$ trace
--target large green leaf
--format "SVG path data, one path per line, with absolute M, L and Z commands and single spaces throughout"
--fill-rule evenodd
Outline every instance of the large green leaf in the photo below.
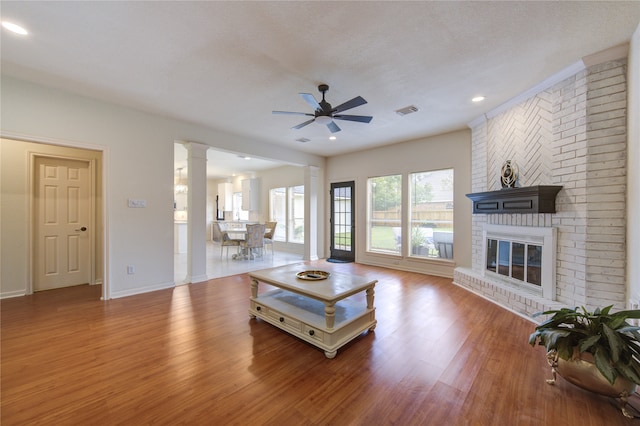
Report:
M 554 349 L 557 351 L 559 357 L 568 361 L 573 355 L 575 344 L 569 339 L 559 339 L 554 347 L 550 348 L 548 344 L 547 351 Z
M 601 336 L 597 335 L 595 335 L 582 340 L 581 340 L 578 346 L 579 353 L 580 352 L 586 352 L 600 340 Z
M 618 362 L 620 358 L 622 351 L 626 348 L 627 344 L 615 331 L 605 324 L 603 324 L 602 331 L 603 329 L 603 334 L 607 341 L 608 342 L 610 355 L 613 362 Z
M 562 339 L 567 337 L 571 335 L 571 332 L 568 330 L 557 329 L 553 330 L 542 330 L 540 334 L 540 338 L 541 342 L 545 345 L 548 351 L 554 349 L 559 343 Z
M 598 369 L 608 381 L 612 384 L 614 383 L 617 376 L 617 373 L 615 369 L 611 364 L 611 360 L 606 352 L 598 348 L 594 355 L 595 364 Z
M 640 310 L 622 310 L 624 311 L 619 311 L 614 313 L 609 316 L 613 317 L 622 317 L 630 319 L 640 319 Z

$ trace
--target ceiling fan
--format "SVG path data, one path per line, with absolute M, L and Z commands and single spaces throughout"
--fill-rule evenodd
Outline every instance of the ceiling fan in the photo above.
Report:
M 331 104 L 325 101 L 325 93 L 329 90 L 329 86 L 325 84 L 319 84 L 318 89 L 322 94 L 322 101 L 318 102 L 311 93 L 300 93 L 300 95 L 310 106 L 314 108 L 314 113 L 293 112 L 283 111 L 272 111 L 273 114 L 303 115 L 315 117 L 291 128 L 294 129 L 299 129 L 313 122 L 327 126 L 329 130 L 333 133 L 337 132 L 341 130 L 333 120 L 346 120 L 364 123 L 368 123 L 372 120 L 372 116 L 349 115 L 339 114 L 342 112 L 359 106 L 367 103 L 367 101 L 359 96 L 352 99 L 336 107 L 332 108 Z

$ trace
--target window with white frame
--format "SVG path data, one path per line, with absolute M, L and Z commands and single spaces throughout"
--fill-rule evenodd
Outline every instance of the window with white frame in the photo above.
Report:
M 409 252 L 409 256 L 448 259 L 453 259 L 453 220 L 454 214 L 453 193 L 453 184 L 454 172 L 452 168 L 440 170 L 415 173 L 409 174 L 409 219 L 411 246 Z
M 367 182 L 368 194 L 367 251 L 394 254 L 400 254 L 402 245 L 402 175 L 391 175 L 369 178 Z
M 286 195 L 287 193 L 287 189 L 283 187 L 281 188 L 275 188 L 270 190 L 270 203 L 269 201 L 270 209 L 270 220 L 277 222 L 276 228 L 274 234 L 273 239 L 277 241 L 287 241 L 286 235 L 287 199 Z
M 269 194 L 270 202 L 270 220 L 277 222 L 276 230 L 274 236 L 274 240 L 278 241 L 298 243 L 304 243 L 304 186 L 297 186 L 293 187 L 284 187 L 271 189 Z
M 367 251 L 371 252 L 431 259 L 453 259 L 454 213 L 454 169 L 444 169 L 412 173 L 408 175 L 392 175 L 369 178 L 367 182 L 368 199 L 367 208 Z M 404 185 L 406 181 L 408 194 L 403 198 Z
M 288 219 L 289 229 L 288 236 L 290 242 L 300 243 L 304 243 L 304 186 L 297 186 L 288 188 L 289 202 L 289 212 Z

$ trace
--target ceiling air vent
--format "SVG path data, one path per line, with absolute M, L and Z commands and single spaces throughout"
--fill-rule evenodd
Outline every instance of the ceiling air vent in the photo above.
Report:
M 295 139 L 295 141 L 303 143 L 309 142 L 310 140 L 310 139 L 302 137 L 301 138 Z
M 416 106 L 412 105 L 397 110 L 395 111 L 398 115 L 403 116 L 413 113 L 417 112 L 418 110 L 418 108 Z

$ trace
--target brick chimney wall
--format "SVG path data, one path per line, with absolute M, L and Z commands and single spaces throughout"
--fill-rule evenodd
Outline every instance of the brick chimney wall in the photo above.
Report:
M 564 187 L 556 197 L 556 214 L 474 214 L 472 220 L 472 269 L 456 268 L 454 282 L 527 317 L 537 311 L 554 307 L 584 305 L 589 307 L 613 305 L 618 309 L 626 308 L 625 260 L 626 125 L 626 58 L 592 66 L 494 117 L 488 118 L 472 128 L 472 192 L 480 192 L 500 189 L 500 168 L 505 160 L 515 160 L 519 168 L 518 186 L 559 185 Z M 484 267 L 482 230 L 484 223 L 506 225 L 556 227 L 558 231 L 556 290 L 556 300 L 546 300 L 529 292 L 492 282 L 481 276 Z

